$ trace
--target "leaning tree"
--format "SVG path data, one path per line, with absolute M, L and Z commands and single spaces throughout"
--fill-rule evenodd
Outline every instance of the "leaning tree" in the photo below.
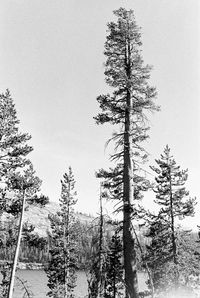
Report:
M 105 68 L 105 75 L 107 84 L 112 88 L 113 93 L 98 96 L 97 100 L 102 111 L 95 117 L 97 124 L 109 123 L 115 126 L 116 130 L 112 138 L 116 145 L 116 150 L 111 158 L 122 165 L 123 193 L 123 248 L 126 290 L 126 297 L 134 298 L 138 297 L 138 290 L 136 266 L 136 260 L 135 245 L 131 230 L 131 220 L 134 210 L 133 206 L 134 188 L 133 177 L 138 166 L 138 157 L 145 158 L 146 153 L 141 143 L 148 138 L 147 112 L 158 109 L 153 101 L 156 95 L 156 89 L 148 84 L 151 68 L 149 65 L 144 65 L 141 53 L 141 36 L 140 29 L 137 25 L 135 20 L 133 11 L 121 8 L 113 12 L 117 18 L 117 22 L 110 22 L 108 25 L 108 34 L 106 38 L 105 49 L 104 53 L 106 57 Z

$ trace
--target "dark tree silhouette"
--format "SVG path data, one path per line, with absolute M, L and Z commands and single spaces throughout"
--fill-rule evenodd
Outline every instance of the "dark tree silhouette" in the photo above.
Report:
M 156 91 L 154 87 L 149 86 L 148 81 L 150 74 L 151 67 L 148 65 L 144 65 L 140 50 L 141 44 L 141 37 L 140 30 L 136 23 L 132 9 L 129 11 L 121 8 L 113 12 L 117 18 L 117 21 L 108 24 L 108 34 L 106 40 L 104 53 L 107 58 L 105 65 L 105 75 L 107 84 L 113 89 L 113 94 L 100 95 L 97 99 L 100 105 L 102 112 L 95 117 L 97 124 L 109 123 L 116 126 L 118 130 L 113 136 L 116 146 L 116 152 L 112 155 L 111 159 L 121 161 L 122 166 L 123 188 L 123 247 L 125 275 L 126 293 L 126 298 L 134 298 L 138 297 L 138 289 L 136 263 L 135 245 L 131 230 L 131 219 L 134 212 L 133 207 L 133 177 L 137 164 L 138 156 L 143 154 L 142 158 L 145 158 L 145 152 L 141 144 L 148 136 L 147 132 L 148 128 L 146 121 L 146 112 L 158 109 L 154 104 L 153 100 L 156 95 Z

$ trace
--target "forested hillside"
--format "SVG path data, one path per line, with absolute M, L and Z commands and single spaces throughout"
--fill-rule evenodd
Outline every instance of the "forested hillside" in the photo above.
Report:
M 50 202 L 44 206 L 33 204 L 28 206 L 25 213 L 24 230 L 24 234 L 20 245 L 19 262 L 30 263 L 41 263 L 45 265 L 50 259 L 49 251 L 52 243 L 51 232 L 51 226 L 49 217 L 55 215 L 59 210 L 59 205 L 54 202 Z M 80 234 L 80 239 L 78 245 L 78 264 L 79 268 L 85 268 L 91 256 L 91 250 L 95 251 L 98 240 L 98 222 L 99 218 L 79 212 L 75 212 L 74 214 L 76 221 L 77 228 Z M 4 239 L 1 246 L 0 257 L 0 261 L 12 260 L 14 250 L 12 246 L 3 244 L 7 240 Z M 11 235 L 13 231 L 13 217 L 7 213 L 2 216 L 3 220 L 3 224 L 2 228 L 9 230 Z M 105 227 L 104 238 L 110 239 L 114 228 L 110 222 Z

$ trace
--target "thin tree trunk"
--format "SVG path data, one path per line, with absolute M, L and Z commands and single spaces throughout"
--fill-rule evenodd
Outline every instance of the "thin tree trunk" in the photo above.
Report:
M 117 273 L 115 268 L 114 278 L 113 283 L 113 298 L 116 298 L 117 291 L 116 286 L 116 273 Z M 114 254 L 116 260 L 116 251 L 114 251 Z
M 65 298 L 67 294 L 67 278 L 66 274 L 67 276 L 66 271 L 66 254 L 65 256 L 66 252 L 66 228 L 65 224 L 66 226 L 66 221 L 64 220 L 63 234 L 64 238 L 63 240 L 64 242 L 64 250 L 63 248 L 64 256 L 64 297 L 62 298 Z
M 27 298 L 31 298 L 32 296 L 32 292 L 28 289 L 26 285 L 26 280 L 25 282 L 21 279 L 19 277 L 15 277 L 18 279 L 16 280 L 19 280 L 22 285 L 22 287 L 25 293 L 25 295 Z
M 178 263 L 177 256 L 177 250 L 176 241 L 175 232 L 174 215 L 173 204 L 172 187 L 171 174 L 171 170 L 169 175 L 170 177 L 170 207 L 171 225 L 171 231 L 172 243 L 173 261 L 175 265 L 179 264 Z M 175 271 L 175 287 L 179 286 L 178 285 L 179 275 L 178 267 L 176 265 Z
M 131 110 L 132 106 L 131 101 L 131 96 L 130 91 L 128 86 L 127 89 L 126 103 L 125 114 L 124 140 L 124 158 L 123 181 L 123 244 L 124 266 L 125 274 L 126 298 L 138 298 L 138 285 L 136 263 L 136 258 L 135 245 L 131 229 L 131 223 L 132 205 L 131 205 L 133 198 L 133 183 L 132 179 L 133 171 L 131 159 L 131 135 Z M 125 53 L 126 74 L 128 79 L 132 78 L 131 77 L 130 48 L 130 42 L 127 36 L 127 47 Z
M 99 294 L 98 292 L 98 297 L 103 297 L 103 258 L 102 260 L 103 252 L 103 217 L 102 202 L 101 183 L 100 186 L 100 223 L 99 246 L 99 282 L 98 288 Z
M 70 211 L 69 204 L 67 204 L 67 209 L 64 226 L 64 298 L 67 297 L 68 291 L 69 272 L 69 251 L 67 251 L 67 250 L 69 246 L 69 215 Z M 69 191 L 70 193 L 70 188 Z
M 22 195 L 22 209 L 20 218 L 18 234 L 17 238 L 17 242 L 15 252 L 13 264 L 11 272 L 10 281 L 8 291 L 8 298 L 12 298 L 13 297 L 13 293 L 15 277 L 16 270 L 19 253 L 21 238 L 23 226 L 24 215 L 25 207 L 25 201 L 26 203 L 25 196 L 25 190 L 23 190 Z
M 172 189 L 171 178 L 171 172 L 170 174 L 170 209 L 171 223 L 172 239 L 173 256 L 174 265 L 175 264 L 177 264 L 177 252 L 175 236 L 174 222 L 174 218 L 173 203 Z
M 131 203 L 133 196 L 132 173 L 133 173 L 131 164 L 130 147 L 130 111 L 129 113 L 130 105 L 130 100 L 129 98 L 128 103 L 126 110 L 124 141 L 124 173 L 123 182 L 124 186 L 123 197 L 123 204 L 124 202 L 123 213 L 124 218 L 123 221 L 123 244 L 124 262 L 125 276 L 126 294 L 126 298 L 138 298 L 138 287 L 136 267 L 136 258 L 135 245 L 131 230 L 131 218 L 132 208 Z

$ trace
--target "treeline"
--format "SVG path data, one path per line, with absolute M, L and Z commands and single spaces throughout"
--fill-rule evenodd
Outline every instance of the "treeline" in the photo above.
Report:
M 28 263 L 40 263 L 45 266 L 49 261 L 51 256 L 49 251 L 51 246 L 51 236 L 43 237 L 36 235 L 33 230 L 32 236 L 28 239 L 22 239 L 20 246 L 19 258 L 19 262 Z M 86 266 L 90 260 L 91 256 L 91 247 L 95 248 L 98 237 L 98 226 L 94 224 L 96 222 L 97 225 L 97 218 L 92 224 L 86 223 L 79 223 L 79 229 L 81 232 L 81 240 L 79 243 L 78 268 L 82 270 L 87 269 Z M 151 241 L 148 236 L 148 230 L 137 226 L 135 229 L 137 233 L 137 237 L 144 254 L 148 253 L 147 252 L 147 248 Z M 13 260 L 14 251 L 15 247 L 6 247 L 2 244 L 0 247 L 0 260 L 2 261 L 6 260 L 11 261 Z M 115 225 L 109 220 L 109 222 L 106 226 L 105 230 L 106 232 L 105 236 L 108 242 L 111 238 L 114 233 L 115 229 Z M 194 243 L 199 239 L 198 233 L 191 231 L 189 238 L 190 243 Z M 141 257 L 140 252 L 138 245 L 137 244 L 136 251 L 137 249 L 138 261 L 137 265 L 139 270 L 144 270 L 141 265 L 141 261 L 139 261 Z
M 52 243 L 52 238 L 49 232 L 46 237 L 42 237 L 35 233 L 33 228 L 32 233 L 23 237 L 20 244 L 19 257 L 18 261 L 25 263 L 41 263 L 45 266 L 49 262 L 51 257 L 50 250 Z M 80 232 L 81 238 L 79 242 L 78 261 L 78 268 L 84 270 L 82 269 L 86 269 L 85 265 L 89 262 L 91 255 L 91 247 L 95 248 L 95 240 L 98 236 L 98 232 L 97 219 L 94 218 L 93 223 L 86 223 L 88 222 L 83 223 L 79 221 L 77 223 L 77 228 Z M 15 249 L 15 246 L 10 247 L 8 242 L 7 244 L 1 242 L 0 247 L 0 261 L 8 260 L 6 261 L 12 261 Z M 105 238 L 110 239 L 113 232 L 113 228 L 111 224 L 107 224 L 106 233 Z

